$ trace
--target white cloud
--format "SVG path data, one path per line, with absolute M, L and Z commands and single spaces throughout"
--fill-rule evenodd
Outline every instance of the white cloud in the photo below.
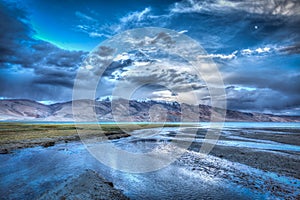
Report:
M 87 65 L 84 67 L 88 70 L 90 70 L 94 68 L 95 67 L 91 65 Z
M 168 20 L 164 20 L 170 15 L 153 15 L 151 7 L 147 7 L 142 10 L 138 11 L 130 12 L 120 18 L 116 19 L 116 23 L 108 23 L 104 24 L 99 20 L 81 12 L 77 11 L 76 10 L 75 15 L 79 18 L 80 24 L 76 25 L 75 30 L 88 34 L 91 38 L 104 37 L 109 38 L 114 35 L 129 29 L 148 26 L 153 26 L 153 27 L 157 26 L 164 27 Z M 188 31 L 183 31 L 186 32 Z
M 276 46 L 275 46 L 267 45 L 269 46 L 259 47 L 252 49 L 246 48 L 248 49 L 243 49 L 240 51 L 241 55 L 246 56 L 256 55 L 256 56 L 260 55 L 264 55 L 273 53 L 278 52 L 280 48 L 279 48 Z
M 150 13 L 151 9 L 150 7 L 146 7 L 145 9 L 139 12 L 140 11 L 133 12 L 125 16 L 120 19 L 120 22 L 125 23 L 129 22 L 130 21 L 135 21 L 139 22 L 145 19 L 149 13 Z
M 236 58 L 236 56 L 238 52 L 239 51 L 234 51 L 233 53 L 229 54 L 211 54 L 203 55 L 199 55 L 198 58 L 216 58 L 228 60 Z
M 152 9 L 151 7 L 147 7 L 143 9 L 143 10 L 131 12 L 128 13 L 124 16 L 118 19 L 118 22 L 117 22 L 113 24 L 107 24 L 100 27 L 101 32 L 106 32 L 112 35 L 119 33 L 126 30 L 134 28 L 147 27 L 151 26 L 154 27 L 166 27 L 166 26 L 169 22 L 169 17 L 173 16 L 170 13 L 162 15 L 157 15 L 153 14 Z
M 172 95 L 172 92 L 168 90 L 162 90 L 160 91 L 155 91 L 151 93 L 150 98 L 154 100 L 163 101 L 178 101 L 177 97 Z
M 241 49 L 241 54 L 244 55 L 251 55 L 253 51 L 254 50 L 248 49 L 243 49 L 242 51 Z
M 183 34 L 188 32 L 188 30 L 183 30 L 178 32 L 179 34 Z
M 133 24 L 136 26 L 142 26 L 148 18 L 152 18 L 155 17 L 151 15 L 151 7 L 146 7 L 145 9 L 141 11 L 137 11 L 129 13 L 126 15 L 120 18 L 118 23 L 117 24 L 107 25 L 101 28 L 104 30 L 104 29 L 108 30 L 113 34 L 123 31 L 129 28 Z
M 269 47 L 265 47 L 263 48 L 257 48 L 255 51 L 258 53 L 263 53 L 271 51 L 270 50 L 270 48 Z
M 78 11 L 76 11 L 75 14 L 78 17 L 81 24 L 79 24 L 74 28 L 78 31 L 85 33 L 89 35 L 89 37 L 95 38 L 102 37 L 109 37 L 109 35 L 103 32 L 100 32 L 99 28 L 100 26 L 100 24 L 98 20 L 88 15 Z
M 218 1 L 214 2 L 202 1 L 190 0 L 188 0 L 184 1 L 175 3 L 171 10 L 172 13 L 195 13 L 208 11 L 215 10 L 213 11 L 220 10 L 218 11 L 225 9 L 225 8 L 234 6 L 234 3 L 230 3 L 229 5 L 229 2 L 225 3 L 223 3 L 227 1 Z
M 88 21 L 95 22 L 98 21 L 93 18 L 81 12 L 77 11 L 75 13 L 76 16 L 83 20 Z
M 138 67 L 142 66 L 146 66 L 152 63 L 150 62 L 145 62 L 143 61 L 141 62 L 136 61 L 132 64 L 135 64 L 133 65 Z
M 237 58 L 241 56 L 266 56 L 266 55 L 275 53 L 279 52 L 286 47 L 280 47 L 269 45 L 266 46 L 253 48 L 254 49 L 249 49 L 249 48 L 235 51 L 230 54 L 215 54 L 199 55 L 198 58 L 215 58 L 225 60 L 231 60 Z
M 300 2 L 297 0 L 260 0 L 242 1 L 224 0 L 206 1 L 208 0 L 201 1 L 191 0 L 187 0 L 181 2 L 175 3 L 173 7 L 171 8 L 171 12 L 176 13 L 196 13 L 208 11 L 216 11 L 220 12 L 225 11 L 223 12 L 234 10 L 240 10 L 255 14 L 266 14 L 270 15 L 289 16 L 300 15 Z
M 112 60 L 115 61 L 119 61 L 126 60 L 130 59 L 130 55 L 127 53 L 121 53 L 123 54 L 119 54 Z
M 111 36 L 106 34 L 94 32 L 90 32 L 89 35 L 89 36 L 93 38 L 102 37 L 109 37 Z
M 256 90 L 257 88 L 252 87 L 238 86 L 234 86 L 234 88 L 232 89 L 239 91 L 241 90 L 252 91 Z

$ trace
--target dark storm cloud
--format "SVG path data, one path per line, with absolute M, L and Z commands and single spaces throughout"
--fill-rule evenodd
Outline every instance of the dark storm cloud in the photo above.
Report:
M 37 78 L 35 74 L 30 72 L 24 72 L 20 73 L 19 71 L 16 72 L 11 70 L 5 69 L 1 69 L 0 82 L 1 82 L 0 87 L 0 93 L 1 97 L 12 98 L 20 98 L 24 99 L 43 100 L 64 101 L 70 99 L 70 95 L 72 91 L 68 88 L 56 85 L 40 84 L 33 84 L 33 80 Z
M 0 36 L 0 51 L 1 49 L 0 60 L 2 62 L 6 62 L 8 58 L 9 59 L 13 60 L 14 54 L 15 54 L 15 50 L 21 45 L 18 44 L 24 40 L 26 40 L 31 39 L 27 36 L 32 33 L 30 32 L 32 31 L 29 26 L 25 23 L 26 17 L 24 12 L 20 10 L 15 8 L 11 8 L 9 9 L 6 7 L 1 3 L 0 4 L 0 19 L 1 17 L 0 24 L 1 29 Z
M 33 82 L 34 83 L 39 84 L 43 84 L 51 86 L 55 86 L 56 85 L 64 87 L 71 88 L 73 87 L 73 80 L 71 79 L 67 79 L 64 77 L 58 77 L 56 76 L 52 77 L 46 76 L 48 77 L 35 78 Z
M 282 48 L 281 51 L 289 54 L 300 54 L 300 42 L 296 44 L 295 45 Z
M 1 64 L 11 64 L 9 65 L 18 64 L 22 66 L 22 67 L 37 68 L 45 66 L 70 67 L 75 67 L 79 64 L 83 56 L 87 53 L 80 51 L 70 51 L 61 49 L 47 42 L 39 40 L 31 39 L 34 32 L 29 24 L 27 22 L 30 20 L 26 17 L 26 13 L 11 5 L 6 7 L 0 3 L 0 16 L 1 20 L 0 24 L 1 28 L 0 36 L 0 48 L 1 52 L 0 57 Z
M 68 88 L 72 88 L 76 70 L 87 53 L 82 51 L 70 51 L 58 48 L 50 43 L 44 41 L 33 39 L 34 32 L 28 21 L 27 14 L 12 4 L 0 3 L 0 24 L 1 28 L 0 37 L 0 71 L 1 86 L 0 96 L 11 98 L 35 98 L 36 100 L 45 99 L 51 99 L 62 98 L 53 92 L 55 91 L 64 91 L 68 93 L 65 97 L 71 98 L 71 94 Z M 19 87 L 10 87 L 11 83 L 13 83 Z M 21 73 L 25 74 L 22 76 L 19 74 Z M 23 79 L 22 81 L 18 79 Z
M 295 110 L 295 112 L 300 105 L 300 94 L 287 95 L 286 93 L 266 88 L 258 88 L 253 90 L 243 89 L 236 87 L 230 87 L 226 89 L 227 95 L 227 104 L 230 109 L 239 110 L 251 111 L 262 112 L 268 112 L 280 114 L 286 114 L 285 112 L 288 110 Z M 298 114 L 296 113 L 287 113 L 290 114 Z
M 49 43 L 45 42 L 38 42 L 40 43 L 31 46 L 31 49 L 35 49 L 33 50 L 36 51 L 36 58 L 39 59 L 38 62 L 43 64 L 49 66 L 72 68 L 77 67 L 87 53 L 86 52 L 78 51 L 70 51 L 61 49 Z
M 68 71 L 64 70 L 62 70 L 59 68 L 47 67 L 49 68 L 44 67 L 42 68 L 35 68 L 34 73 L 35 71 L 35 75 L 33 79 L 32 80 L 33 84 L 38 84 L 52 86 L 58 86 L 62 87 L 71 88 L 73 87 L 73 82 L 76 75 L 76 71 L 73 71 L 72 69 Z
M 229 85 L 232 84 L 246 86 L 256 88 L 268 88 L 279 92 L 287 94 L 285 95 L 292 94 L 300 94 L 300 74 L 294 74 L 296 75 L 288 74 L 281 75 L 276 76 L 276 74 L 268 74 L 263 72 L 259 75 L 258 73 L 253 74 L 255 73 L 248 72 L 248 74 L 233 74 L 229 76 L 227 76 L 225 80 Z
M 247 58 L 240 60 L 235 60 L 234 68 L 232 68 L 226 72 L 224 72 L 224 82 L 228 87 L 226 88 L 227 96 L 228 108 L 233 109 L 239 109 L 251 111 L 255 110 L 258 111 L 268 110 L 269 112 L 273 111 L 279 113 L 281 109 L 284 110 L 294 109 L 296 113 L 300 105 L 300 78 L 299 67 L 294 61 L 298 59 L 292 60 L 291 57 L 289 62 L 282 62 L 287 55 L 277 56 L 279 55 L 266 59 L 265 57 L 263 61 L 253 61 L 253 58 Z M 247 67 L 244 67 L 246 62 Z

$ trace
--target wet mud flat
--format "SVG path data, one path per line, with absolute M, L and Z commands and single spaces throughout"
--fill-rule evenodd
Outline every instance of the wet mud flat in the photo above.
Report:
M 79 175 L 79 176 L 68 180 L 64 180 L 64 182 L 56 187 L 52 190 L 48 190 L 36 199 L 45 200 L 68 199 L 86 199 L 109 200 L 128 200 L 129 198 L 125 196 L 122 192 L 118 190 L 113 187 L 113 183 L 106 180 L 93 170 L 88 169 L 83 173 Z
M 265 193 L 269 193 L 270 195 L 280 199 L 300 199 L 300 147 L 300 128 L 293 129 L 285 128 L 271 128 L 249 129 L 237 130 L 228 130 L 223 134 L 224 140 L 241 141 L 239 145 L 233 142 L 233 145 L 228 146 L 222 145 L 218 145 L 211 151 L 211 155 L 230 161 L 234 163 L 239 163 L 247 166 L 246 171 L 235 172 L 235 180 L 238 184 L 246 186 Z M 255 173 L 248 171 L 251 167 L 255 171 L 260 170 Z
M 196 136 L 191 146 L 186 150 L 170 143 L 176 135 L 180 135 L 182 140 L 189 138 L 195 127 L 178 128 L 174 127 L 164 129 L 158 132 L 157 129 L 137 130 L 130 136 L 113 140 L 106 142 L 111 142 L 118 148 L 133 152 L 144 152 L 154 150 L 159 150 L 164 145 L 163 151 L 182 151 L 182 156 L 168 166 L 159 170 L 147 173 L 136 174 L 123 172 L 109 168 L 98 161 L 90 154 L 82 143 L 76 141 L 56 144 L 47 148 L 40 146 L 15 150 L 8 154 L 0 155 L 1 164 L 0 169 L 0 193 L 3 199 L 37 199 L 44 195 L 50 195 L 55 197 L 74 197 L 73 188 L 78 186 L 70 186 L 70 180 L 75 180 L 87 171 L 91 170 L 105 178 L 108 182 L 112 182 L 114 187 L 130 199 L 299 199 L 300 195 L 299 164 L 300 145 L 299 144 L 300 128 L 224 128 L 216 144 L 210 153 L 205 156 L 198 151 L 203 143 L 207 130 L 198 126 Z M 87 191 L 86 199 L 98 199 L 92 194 L 99 195 L 82 186 L 82 192 Z M 139 137 L 135 137 L 138 133 Z
M 215 145 L 210 154 L 216 157 L 243 164 L 266 171 L 275 172 L 282 175 L 294 177 L 300 180 L 300 173 L 299 169 L 300 163 L 300 129 L 274 128 L 269 128 L 253 129 L 248 128 L 244 129 L 229 129 L 222 131 L 216 146 Z M 195 142 L 191 145 L 190 149 L 198 152 L 203 142 Z M 205 130 L 199 130 L 196 138 L 204 138 L 205 134 Z
M 213 143 L 216 141 L 205 140 L 207 129 L 203 128 L 199 128 L 191 145 L 188 150 L 174 163 L 179 166 L 185 166 L 185 169 L 196 176 L 202 176 L 209 179 L 218 179 L 224 181 L 228 181 L 237 185 L 236 187 L 248 188 L 256 194 L 262 194 L 258 199 L 300 199 L 300 127 L 292 128 L 285 127 L 267 128 L 263 127 L 259 128 L 224 128 L 221 132 L 215 145 L 208 155 L 199 154 L 203 142 Z M 194 127 L 178 130 L 176 131 L 166 131 L 152 138 L 131 140 L 136 144 L 140 144 L 146 141 L 153 141 L 176 140 L 175 135 L 182 140 L 188 140 L 195 131 Z

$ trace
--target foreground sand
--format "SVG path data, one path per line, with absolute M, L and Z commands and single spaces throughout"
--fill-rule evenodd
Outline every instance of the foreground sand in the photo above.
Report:
M 109 200 L 126 200 L 130 199 L 123 195 L 121 191 L 118 190 L 113 187 L 113 183 L 109 182 L 102 177 L 96 172 L 92 170 L 87 170 L 77 177 L 69 180 L 65 180 L 65 182 L 55 187 L 55 189 L 46 192 L 37 199 L 44 200 L 49 200 L 64 199 L 68 200 L 85 199 Z

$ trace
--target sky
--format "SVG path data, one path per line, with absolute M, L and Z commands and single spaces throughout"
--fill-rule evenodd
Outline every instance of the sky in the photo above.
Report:
M 135 28 L 154 27 L 160 27 L 170 29 L 186 35 L 198 42 L 207 52 L 206 57 L 211 58 L 216 64 L 221 74 L 225 86 L 227 109 L 289 115 L 300 115 L 300 2 L 296 0 L 253 0 L 249 1 L 239 0 L 185 0 L 181 1 L 161 0 L 96 1 L 56 0 L 0 0 L 0 24 L 1 28 L 0 47 L 0 99 L 30 99 L 42 102 L 59 102 L 71 100 L 74 81 L 79 68 L 92 50 L 101 43 L 124 31 Z M 132 52 L 115 60 L 110 69 L 105 72 L 99 84 L 99 88 L 96 96 L 100 98 L 111 94 L 115 83 L 122 75 L 133 81 L 152 78 L 159 68 L 164 68 L 165 78 L 157 81 L 167 87 L 174 85 L 174 81 L 166 77 L 177 77 L 176 81 L 181 80 L 180 91 L 185 91 L 185 85 L 192 86 L 197 95 L 201 96 L 199 103 L 209 104 L 205 88 L 197 85 L 187 72 L 189 67 L 186 63 L 175 60 L 167 61 L 157 64 L 157 58 L 153 58 L 150 71 L 144 70 L 143 65 L 145 55 Z M 148 85 L 141 89 L 139 94 L 134 98 L 147 98 L 159 100 L 174 100 L 173 97 L 180 96 L 183 92 L 175 93 L 163 87 Z M 129 68 L 134 72 L 129 76 Z M 176 71 L 169 65 L 176 66 Z

